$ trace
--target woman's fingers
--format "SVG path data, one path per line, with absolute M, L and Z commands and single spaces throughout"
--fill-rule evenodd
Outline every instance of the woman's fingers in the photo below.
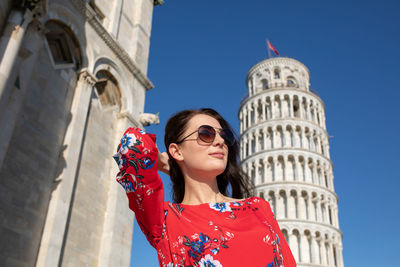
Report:
M 165 152 L 161 152 L 163 153 L 158 152 L 158 170 L 167 174 L 168 176 L 169 174 L 169 169 L 168 158 L 168 154 Z

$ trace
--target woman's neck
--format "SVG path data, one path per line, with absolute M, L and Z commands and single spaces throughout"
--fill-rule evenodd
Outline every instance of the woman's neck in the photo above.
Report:
M 185 191 L 184 198 L 181 204 L 194 205 L 206 203 L 224 202 L 231 200 L 225 196 L 219 191 L 216 177 L 212 178 L 204 179 L 195 179 L 185 176 Z

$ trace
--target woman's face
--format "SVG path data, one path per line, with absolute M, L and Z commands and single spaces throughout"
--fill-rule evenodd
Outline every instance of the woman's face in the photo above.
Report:
M 202 114 L 198 114 L 189 120 L 187 128 L 182 136 L 182 138 L 194 132 L 195 132 L 178 145 L 176 153 L 177 157 L 174 156 L 180 166 L 183 173 L 192 177 L 204 177 L 202 178 L 215 177 L 224 172 L 227 165 L 228 153 L 228 148 L 223 139 L 219 134 L 221 127 L 220 123 L 214 118 L 208 115 Z M 216 135 L 214 141 L 211 143 L 206 143 L 199 139 L 197 131 L 200 126 L 207 125 L 214 127 L 216 131 Z

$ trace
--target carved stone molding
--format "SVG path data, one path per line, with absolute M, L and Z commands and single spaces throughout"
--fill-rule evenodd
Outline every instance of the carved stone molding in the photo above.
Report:
M 85 2 L 81 0 L 70 0 L 77 9 L 85 18 L 102 39 L 107 45 L 124 64 L 138 81 L 148 90 L 154 87 L 152 83 L 143 73 L 136 65 L 132 60 L 128 53 L 122 48 L 116 40 L 112 37 L 98 20 L 96 17 L 95 11 Z
M 97 78 L 86 69 L 83 69 L 79 74 L 79 80 L 85 81 L 87 83 L 91 86 L 94 86 L 97 81 Z

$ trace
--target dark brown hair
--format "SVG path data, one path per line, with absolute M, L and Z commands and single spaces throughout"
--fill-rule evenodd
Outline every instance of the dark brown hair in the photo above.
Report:
M 169 158 L 170 174 L 170 178 L 172 182 L 173 190 L 173 201 L 176 203 L 181 203 L 184 197 L 185 189 L 184 177 L 177 163 L 170 154 L 168 148 L 171 143 L 177 143 L 181 138 L 187 127 L 189 120 L 195 116 L 195 115 L 202 114 L 210 116 L 216 119 L 220 124 L 222 128 L 233 130 L 228 123 L 219 113 L 212 109 L 208 108 L 204 108 L 197 110 L 192 109 L 180 111 L 172 116 L 167 122 L 165 130 L 164 142 Z M 233 145 L 228 147 L 228 160 L 227 165 L 223 173 L 217 176 L 217 182 L 219 190 L 223 195 L 228 196 L 228 187 L 230 184 L 232 191 L 232 197 L 240 199 L 252 196 L 254 187 L 251 181 L 239 166 L 239 145 L 235 136 L 236 141 Z

